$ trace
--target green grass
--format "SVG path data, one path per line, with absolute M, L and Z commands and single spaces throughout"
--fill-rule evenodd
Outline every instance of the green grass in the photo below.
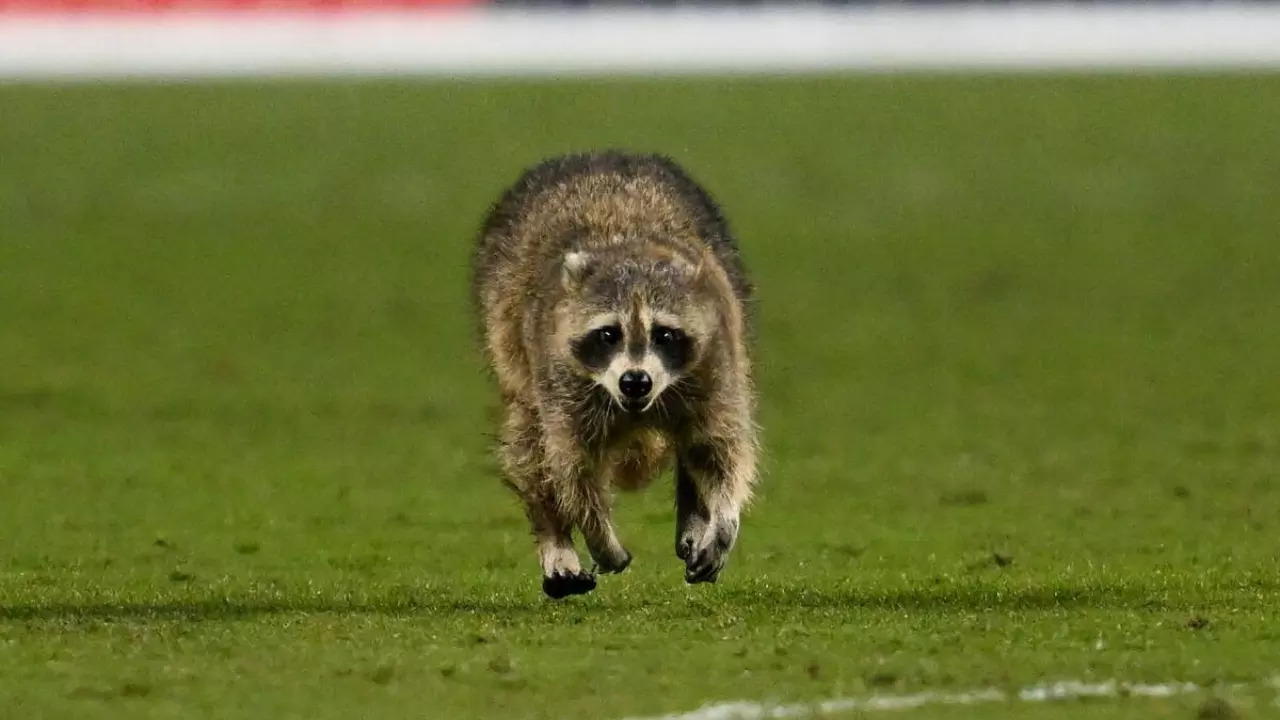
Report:
M 20 718 L 610 718 L 687 710 L 724 698 L 801 702 L 840 695 L 1017 686 L 1061 679 L 1243 683 L 1233 697 L 1247 717 L 1275 712 L 1270 681 L 1280 670 L 1280 202 L 1280 77 L 942 78 L 887 76 L 796 80 L 0 87 L 0 706 Z M 554 152 L 609 144 L 672 153 L 711 188 L 729 211 L 760 289 L 759 374 L 767 459 L 760 499 L 718 586 L 686 588 L 674 553 L 669 481 L 621 501 L 620 528 L 637 561 L 589 596 L 557 604 L 543 600 L 524 518 L 488 456 L 495 397 L 475 345 L 465 286 L 471 237 L 487 205 L 522 166 Z M 1178 699 L 920 709 L 905 717 L 1192 717 L 1201 696 Z

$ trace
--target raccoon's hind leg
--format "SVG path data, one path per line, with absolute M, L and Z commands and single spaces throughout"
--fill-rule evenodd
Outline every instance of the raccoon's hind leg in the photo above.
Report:
M 554 488 L 546 474 L 535 412 L 513 401 L 507 407 L 500 452 L 508 485 L 521 497 L 535 537 L 543 578 L 542 588 L 545 594 L 556 599 L 589 592 L 596 586 L 595 576 L 583 571 L 573 544 L 571 532 L 572 523 L 563 516 Z
M 656 473 L 668 459 L 669 445 L 667 438 L 657 433 L 645 433 L 637 436 L 622 448 L 609 454 L 602 460 L 597 482 L 585 484 L 585 510 L 580 527 L 599 572 L 618 573 L 626 569 L 632 561 L 631 553 L 620 543 L 611 519 L 610 501 L 604 488 L 632 492 L 642 489 L 650 483 Z
M 556 488 L 558 513 L 579 529 L 596 566 L 595 570 L 604 573 L 620 573 L 629 566 L 632 556 L 620 543 L 611 519 L 611 503 L 601 474 L 609 469 L 587 460 L 578 447 L 573 435 L 564 428 L 552 425 L 544 439 L 547 458 L 547 473 L 550 486 Z
M 604 573 L 620 573 L 630 565 L 633 556 L 621 543 L 617 536 L 612 520 L 609 499 L 598 485 L 588 482 L 582 483 L 584 504 L 579 515 L 578 525 L 591 556 L 596 565 L 595 570 Z
M 676 555 L 686 563 L 685 579 L 687 583 L 716 582 L 736 541 L 740 525 L 740 513 L 748 498 L 755 471 L 755 456 L 753 443 L 739 441 L 724 443 L 695 443 L 681 449 L 677 462 L 676 477 Z

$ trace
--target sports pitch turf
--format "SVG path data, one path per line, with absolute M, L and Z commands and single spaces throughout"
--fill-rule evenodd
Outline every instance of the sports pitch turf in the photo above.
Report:
M 845 79 L 556 83 L 323 83 L 261 85 L 0 87 L 0 704 L 12 718 L 612 718 L 689 710 L 720 699 L 807 701 L 840 696 L 1004 688 L 1065 679 L 1214 683 L 1247 718 L 1274 713 L 1280 644 L 1280 77 L 919 78 Z M 686 587 L 675 555 L 669 480 L 621 501 L 620 528 L 636 562 L 589 596 L 555 604 L 542 598 L 525 520 L 488 458 L 494 393 L 475 348 L 465 285 L 472 234 L 487 204 L 522 166 L 552 152 L 609 144 L 672 153 L 726 206 L 760 290 L 759 370 L 767 459 L 760 497 L 719 585 Z M 1184 697 L 904 710 L 903 717 L 1195 717 L 1205 692 Z

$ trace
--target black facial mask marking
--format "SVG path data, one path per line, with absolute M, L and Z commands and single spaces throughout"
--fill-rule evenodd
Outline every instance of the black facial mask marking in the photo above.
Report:
M 684 369 L 690 361 L 692 354 L 692 341 L 685 333 L 677 328 L 656 325 L 651 329 L 650 338 L 654 351 L 662 361 L 665 367 L 672 373 L 676 373 Z
M 619 326 L 606 326 L 591 331 L 573 341 L 572 348 L 574 355 L 584 366 L 593 371 L 599 372 L 607 368 L 611 359 L 621 347 L 622 331 Z

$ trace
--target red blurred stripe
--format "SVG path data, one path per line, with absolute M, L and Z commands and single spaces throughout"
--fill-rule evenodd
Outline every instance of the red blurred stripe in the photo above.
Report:
M 0 0 L 0 16 L 8 12 L 46 14 L 74 14 L 80 12 L 122 12 L 191 11 L 215 10 L 220 11 L 239 11 L 312 10 L 321 11 L 347 9 L 374 9 L 378 8 L 401 9 L 473 6 L 489 4 L 490 0 Z

